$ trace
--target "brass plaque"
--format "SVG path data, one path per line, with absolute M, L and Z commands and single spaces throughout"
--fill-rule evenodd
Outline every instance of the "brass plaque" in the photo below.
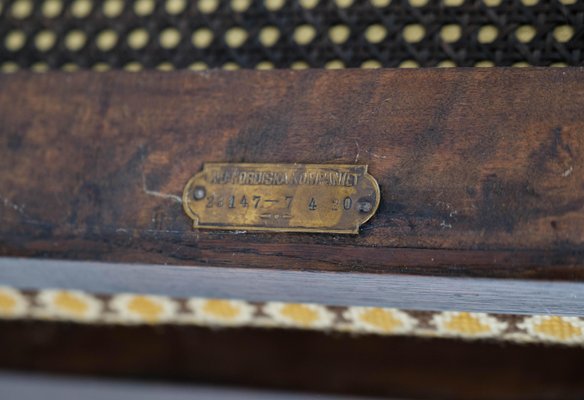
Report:
M 250 164 L 206 163 L 202 170 L 191 178 L 186 185 L 183 195 L 183 206 L 185 211 L 194 222 L 196 228 L 275 231 L 292 232 L 315 232 L 357 234 L 360 225 L 369 220 L 377 210 L 380 200 L 379 186 L 374 178 L 368 174 L 366 165 L 302 164 Z

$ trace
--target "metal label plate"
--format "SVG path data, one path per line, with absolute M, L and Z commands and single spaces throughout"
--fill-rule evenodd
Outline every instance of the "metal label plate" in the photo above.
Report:
M 193 221 L 196 228 L 250 230 L 293 232 L 315 232 L 357 234 L 360 225 L 369 220 L 377 210 L 380 200 L 379 186 L 374 178 L 368 174 L 366 165 L 302 164 L 252 164 L 206 163 L 202 170 L 191 178 L 186 185 L 183 195 L 183 208 Z

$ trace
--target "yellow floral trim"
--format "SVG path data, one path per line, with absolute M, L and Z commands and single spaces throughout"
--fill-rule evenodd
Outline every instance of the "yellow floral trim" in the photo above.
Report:
M 507 327 L 507 323 L 501 321 L 484 313 L 458 312 L 442 312 L 434 315 L 432 321 L 437 328 L 438 332 L 446 336 L 472 337 L 481 338 L 495 337 L 501 334 Z
M 540 315 L 525 318 L 522 323 L 518 324 L 519 327 L 526 330 L 529 334 L 538 338 L 544 341 L 570 343 L 580 343 L 584 342 L 584 323 L 580 318 L 570 317 L 548 316 L 541 316 Z
M 117 312 L 125 321 L 132 323 L 147 323 L 152 324 L 172 321 L 176 314 L 178 305 L 170 298 L 163 296 L 143 295 L 133 294 L 121 294 L 113 297 L 110 303 L 111 308 Z
M 29 303 L 25 297 L 18 291 L 14 289 L 7 287 L 0 287 L 0 318 L 16 318 L 24 316 L 27 314 Z
M 411 332 L 418 323 L 416 319 L 410 316 L 406 313 L 396 309 L 389 308 L 367 307 L 349 307 L 343 314 L 344 318 L 352 322 L 354 330 L 358 331 L 387 334 L 403 334 Z
M 211 324 L 224 325 L 242 325 L 250 323 L 254 316 L 255 308 L 246 302 L 237 300 L 215 299 L 197 298 L 193 298 L 187 301 L 187 307 L 194 312 L 194 319 L 199 322 Z
M 51 319 L 60 319 L 83 322 L 89 322 L 94 321 L 100 318 L 103 305 L 101 301 L 95 297 L 80 291 L 70 290 L 46 290 L 39 293 L 37 297 L 37 302 L 41 305 L 40 316 Z
M 263 306 L 263 312 L 273 319 L 276 324 L 280 325 L 314 329 L 321 328 L 330 328 L 334 319 L 334 314 L 327 310 L 325 306 L 313 304 L 270 302 Z
M 75 290 L 49 289 L 31 292 L 0 286 L 0 319 L 28 319 L 66 321 L 100 324 L 180 324 L 206 326 L 312 329 L 316 330 L 346 332 L 358 334 L 403 335 L 430 337 L 458 338 L 467 340 L 486 339 L 519 343 L 543 343 L 584 346 L 584 322 L 583 318 L 549 315 L 535 315 L 527 316 L 492 314 L 461 311 L 423 311 L 376 307 L 344 306 L 334 306 L 304 303 L 266 302 L 256 303 L 242 300 L 198 297 L 180 299 L 157 295 L 137 294 L 98 295 Z

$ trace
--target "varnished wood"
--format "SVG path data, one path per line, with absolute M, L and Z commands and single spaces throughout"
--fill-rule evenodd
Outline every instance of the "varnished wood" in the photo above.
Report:
M 3 347 L 0 368 L 16 371 L 39 371 L 122 378 L 144 379 L 151 382 L 156 379 L 218 385 L 238 385 L 296 391 L 422 399 L 563 399 L 581 399 L 584 395 L 584 381 L 581 373 L 584 360 L 584 348 L 552 347 L 540 345 L 503 345 L 495 343 L 379 336 L 339 334 L 334 335 L 318 332 L 271 329 L 223 329 L 215 330 L 184 326 L 144 326 L 134 327 L 76 324 L 2 321 L 0 325 L 0 342 Z
M 182 264 L 432 274 L 436 275 L 584 279 L 584 114 L 584 70 L 580 68 L 527 69 L 320 71 L 128 73 L 18 74 L 0 76 L 0 254 L 117 261 Z M 366 163 L 381 187 L 381 206 L 373 219 L 363 226 L 358 236 L 193 231 L 178 200 L 186 181 L 206 162 L 326 163 Z

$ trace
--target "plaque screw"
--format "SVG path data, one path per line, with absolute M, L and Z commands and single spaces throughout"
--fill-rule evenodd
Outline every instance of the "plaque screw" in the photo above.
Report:
M 372 204 L 368 201 L 362 201 L 358 203 L 358 210 L 361 212 L 365 213 L 370 212 L 372 208 Z
M 201 186 L 198 186 L 194 188 L 193 195 L 194 199 L 199 200 L 203 199 L 205 197 L 206 193 L 205 188 Z

